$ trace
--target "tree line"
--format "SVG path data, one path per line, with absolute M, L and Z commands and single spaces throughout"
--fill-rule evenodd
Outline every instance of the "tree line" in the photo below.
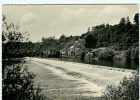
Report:
M 128 59 L 133 59 L 138 62 L 139 58 L 138 56 L 139 40 L 139 14 L 137 13 L 134 15 L 133 22 L 130 21 L 129 17 L 123 18 L 121 18 L 119 23 L 114 25 L 104 24 L 99 25 L 89 28 L 88 29 L 86 33 L 84 33 L 80 36 L 69 36 L 61 35 L 59 39 L 57 39 L 54 37 L 45 38 L 44 36 L 41 41 L 42 42 L 38 42 L 34 43 L 30 41 L 29 42 L 25 42 L 23 39 L 22 42 L 19 42 L 19 37 L 23 36 L 20 32 L 16 32 L 18 33 L 14 36 L 12 37 L 16 38 L 12 40 L 11 36 L 10 34 L 14 33 L 15 35 L 14 31 L 7 35 L 6 34 L 2 34 L 2 39 L 3 41 L 7 41 L 7 37 L 10 41 L 10 42 L 3 43 L 3 58 L 5 58 L 9 56 L 21 57 L 28 56 L 47 57 L 51 57 L 60 58 L 62 57 L 62 50 L 67 49 L 64 51 L 67 51 L 69 47 L 76 43 L 74 42 L 77 41 L 80 39 L 84 40 L 86 42 L 82 44 L 85 48 L 82 54 L 79 54 L 82 60 L 86 52 L 91 50 L 94 49 L 102 47 L 110 47 L 117 51 L 121 51 L 125 50 L 129 51 L 127 53 Z M 13 27 L 13 31 L 14 30 L 17 28 L 11 24 L 7 28 L 9 31 L 10 27 Z M 16 42 L 13 42 L 13 40 L 16 40 Z M 15 45 L 17 49 L 15 49 Z

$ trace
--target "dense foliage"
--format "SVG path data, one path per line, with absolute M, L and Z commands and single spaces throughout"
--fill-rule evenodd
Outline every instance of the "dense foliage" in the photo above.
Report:
M 106 89 L 105 93 L 104 94 L 105 100 L 139 100 L 139 87 L 138 89 L 139 85 L 139 78 L 138 74 L 133 76 L 129 78 L 127 78 L 125 77 L 122 82 L 121 82 L 119 86 L 116 87 L 116 86 L 109 85 Z
M 5 17 L 3 15 L 3 23 L 2 40 L 2 61 L 2 99 L 5 100 L 44 100 L 45 98 L 41 93 L 41 91 L 39 87 L 34 86 L 34 81 L 33 83 L 34 75 L 35 74 L 33 74 L 27 70 L 27 66 L 25 66 L 22 64 L 21 63 L 25 60 L 21 59 L 21 58 L 25 56 L 24 53 L 25 53 L 25 49 L 23 47 L 22 42 L 24 41 L 25 37 L 24 38 L 24 33 L 19 31 L 18 30 L 16 25 L 12 23 L 8 23 Z M 20 57 L 20 59 L 17 59 L 17 57 Z
M 2 79 L 3 77 L 2 87 L 3 85 L 2 89 L 3 93 L 2 97 L 3 95 L 3 100 L 44 100 L 45 98 L 46 97 L 42 96 L 41 91 L 39 87 L 35 87 L 33 83 L 35 82 L 33 82 L 34 76 L 34 74 L 33 74 L 27 70 L 27 67 L 26 67 L 21 64 L 12 64 L 8 65 L 5 63 L 3 63 L 3 75 Z
M 106 25 L 104 24 L 94 27 L 95 28 L 90 31 L 89 30 L 86 34 L 82 35 L 84 36 L 82 37 L 86 39 L 86 47 L 88 48 L 92 48 L 103 47 L 112 46 L 117 49 L 120 50 L 125 50 L 133 46 L 138 46 L 139 35 L 138 20 L 137 22 L 138 18 L 138 14 L 136 14 L 134 18 L 134 23 L 130 22 L 129 17 L 125 18 L 122 18 L 119 23 L 120 24 L 112 25 L 106 24 Z

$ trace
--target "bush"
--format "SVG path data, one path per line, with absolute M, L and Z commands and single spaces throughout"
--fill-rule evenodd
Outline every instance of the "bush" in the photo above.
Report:
M 29 72 L 28 72 L 27 68 L 26 68 L 21 64 L 16 64 L 8 66 L 4 65 L 3 68 L 3 77 L 2 88 L 3 94 L 2 96 L 3 100 L 44 100 L 45 98 L 41 93 L 41 91 L 39 87 L 36 88 L 34 85 L 33 78 L 34 80 L 35 75 Z
M 114 55 L 114 51 L 112 49 L 108 48 L 103 48 L 99 49 L 98 57 L 99 59 L 108 60 L 112 60 Z
M 138 100 L 139 98 L 139 79 L 138 75 L 134 75 L 133 77 L 127 78 L 125 77 L 118 87 L 116 87 L 112 85 L 111 85 L 107 87 L 105 92 L 104 94 L 105 100 Z

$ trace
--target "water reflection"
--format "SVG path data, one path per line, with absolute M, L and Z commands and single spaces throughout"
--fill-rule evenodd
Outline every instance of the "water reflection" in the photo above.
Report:
M 131 61 L 127 61 L 117 60 L 113 61 L 105 60 L 97 60 L 99 61 L 96 60 L 95 62 L 95 60 L 91 63 L 94 64 L 106 66 L 113 67 L 122 68 L 135 69 L 139 67 L 137 66 L 139 66 L 137 62 Z
M 121 68 L 134 69 L 139 68 L 139 62 L 134 61 L 130 60 L 131 61 L 119 60 L 93 60 L 88 63 L 90 64 L 99 65 L 113 67 Z M 80 60 L 80 59 L 66 58 L 62 58 L 59 60 L 62 60 L 74 62 L 87 63 Z

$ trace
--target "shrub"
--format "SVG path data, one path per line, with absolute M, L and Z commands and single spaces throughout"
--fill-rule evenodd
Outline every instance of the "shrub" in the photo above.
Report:
M 105 100 L 138 100 L 139 98 L 139 79 L 138 75 L 135 75 L 129 78 L 127 78 L 125 77 L 118 87 L 111 85 L 107 86 L 106 90 L 104 94 Z
M 45 97 L 41 94 L 41 91 L 39 87 L 36 88 L 34 85 L 33 78 L 34 80 L 35 75 L 29 72 L 28 71 L 26 67 L 21 64 L 15 64 L 13 65 L 8 66 L 4 65 L 3 67 L 4 69 L 3 73 L 3 77 L 2 88 L 3 94 L 2 96 L 3 100 L 44 100 Z
M 114 55 L 114 51 L 112 49 L 108 48 L 102 48 L 99 50 L 98 57 L 99 59 L 110 60 L 112 60 Z

